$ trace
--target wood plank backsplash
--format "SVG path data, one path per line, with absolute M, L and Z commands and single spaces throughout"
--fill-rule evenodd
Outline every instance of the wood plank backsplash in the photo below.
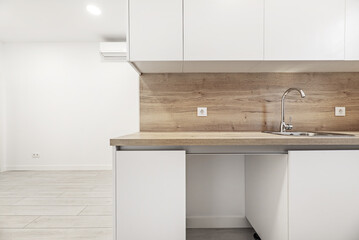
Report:
M 281 97 L 285 90 L 291 87 L 302 88 L 306 94 L 306 98 L 302 99 L 297 92 L 291 92 L 288 96 L 286 102 L 286 119 L 288 123 L 291 116 L 295 131 L 359 131 L 359 73 L 249 73 L 227 74 L 145 74 L 140 77 L 140 131 L 252 131 L 279 130 L 281 107 Z M 334 106 L 346 106 L 346 117 L 334 117 Z M 197 107 L 208 107 L 208 117 L 197 117 Z

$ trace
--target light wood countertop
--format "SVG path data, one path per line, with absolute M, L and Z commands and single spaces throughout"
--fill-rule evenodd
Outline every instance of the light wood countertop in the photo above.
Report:
M 354 137 L 327 137 L 283 136 L 259 132 L 139 132 L 112 139 L 110 141 L 111 146 L 207 146 L 233 146 L 237 145 L 250 146 L 265 146 L 263 145 L 272 146 L 279 145 L 284 146 L 299 145 L 303 146 L 318 145 L 324 145 L 328 146 L 333 145 L 341 145 L 346 146 L 359 145 L 359 132 L 335 132 L 338 133 L 354 134 Z

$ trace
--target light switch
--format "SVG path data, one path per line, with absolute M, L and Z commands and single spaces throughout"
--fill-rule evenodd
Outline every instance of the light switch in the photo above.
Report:
M 344 107 L 335 107 L 335 116 L 346 116 L 346 108 Z
M 206 117 L 207 115 L 207 107 L 198 107 L 197 110 L 197 116 L 200 117 Z

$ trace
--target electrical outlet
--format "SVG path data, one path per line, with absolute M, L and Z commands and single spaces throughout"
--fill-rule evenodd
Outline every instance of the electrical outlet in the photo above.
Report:
M 335 107 L 335 116 L 343 116 L 341 117 L 346 116 L 346 108 L 344 107 Z
M 36 159 L 40 158 L 40 155 L 37 153 L 33 153 L 32 156 L 32 158 L 36 158 Z
M 200 117 L 206 117 L 207 115 L 207 107 L 198 107 L 197 110 L 197 116 Z

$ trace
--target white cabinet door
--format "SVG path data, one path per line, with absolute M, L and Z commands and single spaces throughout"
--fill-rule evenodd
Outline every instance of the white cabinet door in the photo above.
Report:
M 183 54 L 182 7 L 182 0 L 129 0 L 129 37 L 130 61 L 178 61 L 183 60 Z
M 186 236 L 185 216 L 186 218 L 185 199 L 185 151 L 119 151 L 116 153 L 115 168 L 116 188 L 115 199 L 115 225 L 117 240 L 185 240 Z
M 264 0 L 238 0 L 234 1 L 212 0 L 184 0 L 184 32 L 184 46 L 185 44 L 184 57 L 185 60 L 263 60 L 263 22 Z
M 346 240 L 359 240 L 359 234 L 358 230 L 359 222 L 359 151 L 289 151 L 289 240 L 316 240 L 320 239 L 331 240 L 345 239 Z
M 249 221 L 261 238 L 265 240 L 288 240 L 288 190 L 287 155 L 283 154 L 278 155 L 252 155 L 246 156 L 245 164 L 246 204 L 246 216 Z
M 266 0 L 265 5 L 265 60 L 344 60 L 345 15 L 345 0 Z
M 345 55 L 347 60 L 359 60 L 359 0 L 347 0 L 346 15 L 346 48 L 345 46 L 346 51 L 346 55 Z

